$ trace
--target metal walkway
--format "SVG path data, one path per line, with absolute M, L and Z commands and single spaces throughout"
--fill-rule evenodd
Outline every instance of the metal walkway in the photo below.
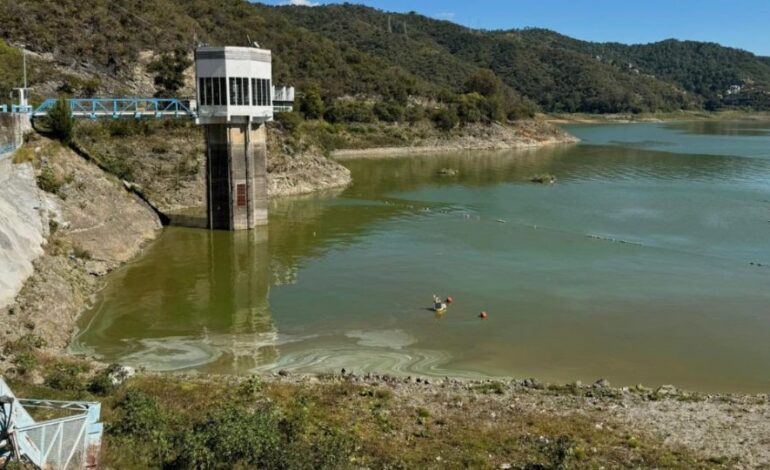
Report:
M 88 402 L 21 399 L 16 397 L 5 382 L 0 377 L 0 469 L 12 461 L 25 460 L 41 469 L 63 470 L 96 468 L 103 427 L 99 421 L 101 405 L 97 402 Z M 39 408 L 49 410 L 57 410 L 57 414 L 67 414 L 65 417 L 36 422 L 29 413 L 30 408 Z
M 96 119 L 104 117 L 110 117 L 116 119 L 123 117 L 130 117 L 138 119 L 147 117 L 154 118 L 172 117 L 177 118 L 183 117 L 195 119 L 197 114 L 191 109 L 190 101 L 177 99 L 147 98 L 92 98 L 88 99 L 68 99 L 67 101 L 74 117 Z M 46 99 L 38 108 L 31 112 L 31 118 L 45 117 L 56 103 L 57 99 Z

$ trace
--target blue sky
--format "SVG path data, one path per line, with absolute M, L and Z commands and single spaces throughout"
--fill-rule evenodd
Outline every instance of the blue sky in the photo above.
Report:
M 646 43 L 671 38 L 718 42 L 723 45 L 745 49 L 761 55 L 770 56 L 770 0 L 510 0 L 506 1 L 478 0 L 473 1 L 459 0 L 429 1 L 411 0 L 351 0 L 351 3 L 361 3 L 384 10 L 403 12 L 414 10 L 427 16 L 445 19 L 475 28 L 500 29 L 531 27 L 544 27 L 576 38 L 594 41 L 613 41 L 627 43 Z M 274 5 L 290 3 L 343 3 L 338 1 L 314 0 L 272 0 L 263 2 Z

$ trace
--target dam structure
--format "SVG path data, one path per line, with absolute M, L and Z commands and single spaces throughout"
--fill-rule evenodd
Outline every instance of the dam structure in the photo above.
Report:
M 205 46 L 195 50 L 195 99 L 123 97 L 105 98 L 68 98 L 66 102 L 72 116 L 78 119 L 193 119 L 204 128 L 206 144 L 206 210 L 205 223 L 194 216 L 188 222 L 193 226 L 219 230 L 248 230 L 268 223 L 267 173 L 267 131 L 264 123 L 272 121 L 275 112 L 292 112 L 296 90 L 290 86 L 274 86 L 272 82 L 272 55 L 270 50 L 257 47 Z M 21 135 L 31 129 L 30 121 L 48 116 L 58 100 L 53 98 L 46 99 L 37 107 L 28 106 L 28 88 L 18 88 L 19 103 L 9 110 L 7 105 L 0 105 L 0 156 L 11 153 L 21 145 Z
M 248 47 L 201 47 L 196 50 L 195 61 L 198 112 L 197 123 L 203 126 L 206 140 L 207 194 L 207 219 L 209 229 L 234 230 L 246 230 L 268 223 L 268 207 L 266 161 L 267 156 L 265 123 L 273 119 L 272 86 L 272 63 L 270 50 Z

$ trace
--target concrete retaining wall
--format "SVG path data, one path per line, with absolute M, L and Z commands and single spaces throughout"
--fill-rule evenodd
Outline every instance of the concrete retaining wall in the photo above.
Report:
M 34 171 L 31 164 L 11 165 L 11 157 L 6 157 L 0 163 L 0 172 L 6 180 L 0 184 L 0 310 L 11 303 L 25 281 L 33 272 L 32 262 L 43 253 L 43 245 L 48 234 L 48 214 L 57 212 L 56 204 L 37 188 Z
M 30 118 L 29 114 L 23 113 L 0 113 L 0 145 L 12 144 L 16 147 L 22 146 L 24 134 L 32 130 Z

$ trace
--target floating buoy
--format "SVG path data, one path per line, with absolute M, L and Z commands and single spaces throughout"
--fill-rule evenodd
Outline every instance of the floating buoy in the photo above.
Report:
M 483 319 L 487 319 L 488 317 L 488 313 L 486 311 L 482 311 L 479 315 L 479 318 Z
M 452 304 L 453 302 L 453 298 L 450 296 L 449 295 L 446 299 L 445 303 L 448 304 Z

